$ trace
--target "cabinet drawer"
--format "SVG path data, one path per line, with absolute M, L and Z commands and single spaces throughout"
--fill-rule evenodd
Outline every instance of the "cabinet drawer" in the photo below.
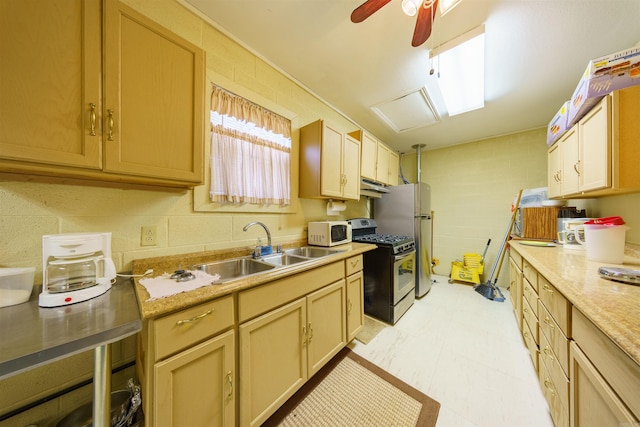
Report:
M 551 315 L 566 337 L 571 338 L 571 303 L 568 302 L 561 293 L 543 277 L 539 275 L 539 298 L 545 307 Z M 542 317 L 540 313 L 539 318 Z
M 526 323 L 523 326 L 523 339 L 526 346 L 529 352 L 534 366 L 536 371 L 538 371 L 539 356 L 538 353 L 538 346 L 533 337 L 531 331 L 529 327 Z
M 363 266 L 363 259 L 362 255 L 358 255 L 345 260 L 345 271 L 347 276 L 354 274 L 362 270 Z
M 544 363 L 539 363 L 539 367 L 538 371 L 540 384 L 544 395 L 549 407 L 550 414 L 554 422 L 554 427 L 569 427 L 569 414 L 568 409 L 563 407 L 558 393 L 547 369 Z
M 532 309 L 532 311 L 536 318 L 540 317 L 539 316 L 538 311 L 538 294 L 526 278 L 523 282 L 523 296 L 525 297 L 522 299 L 527 301 Z
M 538 280 L 537 278 L 538 274 L 536 270 L 531 266 L 527 260 L 523 259 L 522 262 L 523 266 L 522 269 L 524 277 L 529 281 L 535 291 L 538 292 Z
M 545 336 L 557 358 L 564 372 L 568 373 L 569 361 L 568 363 L 569 345 L 569 339 L 564 334 L 545 307 L 540 299 L 539 306 L 539 323 L 541 334 Z
M 229 296 L 180 311 L 154 321 L 154 338 L 156 361 L 196 344 L 234 325 L 234 315 L 233 298 Z
M 540 344 L 539 335 L 539 330 L 538 319 L 534 313 L 533 309 L 525 299 L 523 302 L 523 317 L 525 322 L 528 326 L 532 334 L 533 339 L 534 339 L 536 344 Z
M 544 334 L 540 338 L 540 361 L 545 365 L 562 403 L 565 408 L 569 408 L 569 381 L 567 377 L 567 373 L 565 373 L 559 363 L 554 351 Z
M 578 310 L 574 308 L 573 315 L 575 322 L 575 342 L 588 358 L 615 392 L 628 407 L 636 418 L 640 418 L 640 366 L 635 362 Z

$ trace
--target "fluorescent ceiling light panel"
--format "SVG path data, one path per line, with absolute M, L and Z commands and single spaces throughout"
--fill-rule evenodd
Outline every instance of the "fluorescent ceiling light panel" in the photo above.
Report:
M 452 116 L 484 107 L 484 25 L 461 36 L 434 49 L 430 53 L 430 57 L 436 59 L 436 70 L 438 74 L 438 83 L 450 117 Z
M 440 118 L 431 101 L 425 89 L 422 88 L 415 91 L 391 100 L 372 106 L 371 109 L 391 127 L 395 132 L 400 133 L 439 122 Z

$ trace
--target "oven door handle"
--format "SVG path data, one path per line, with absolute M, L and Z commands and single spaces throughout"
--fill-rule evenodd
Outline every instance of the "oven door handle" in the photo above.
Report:
M 397 255 L 394 255 L 394 262 L 397 262 L 401 260 L 409 257 L 415 254 L 415 250 L 412 250 L 412 251 L 405 253 Z

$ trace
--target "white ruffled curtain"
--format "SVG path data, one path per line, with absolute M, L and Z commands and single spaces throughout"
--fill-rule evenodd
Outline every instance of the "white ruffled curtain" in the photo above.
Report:
M 272 205 L 286 206 L 290 204 L 290 175 L 291 125 L 290 121 L 245 99 L 214 85 L 211 100 L 212 120 L 211 153 L 211 200 L 217 203 Z

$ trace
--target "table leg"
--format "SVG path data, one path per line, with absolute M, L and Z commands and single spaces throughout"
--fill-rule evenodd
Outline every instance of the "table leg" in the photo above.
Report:
M 94 371 L 93 394 L 93 426 L 98 427 L 110 427 L 111 388 L 111 357 L 110 344 L 105 344 L 94 348 Z

